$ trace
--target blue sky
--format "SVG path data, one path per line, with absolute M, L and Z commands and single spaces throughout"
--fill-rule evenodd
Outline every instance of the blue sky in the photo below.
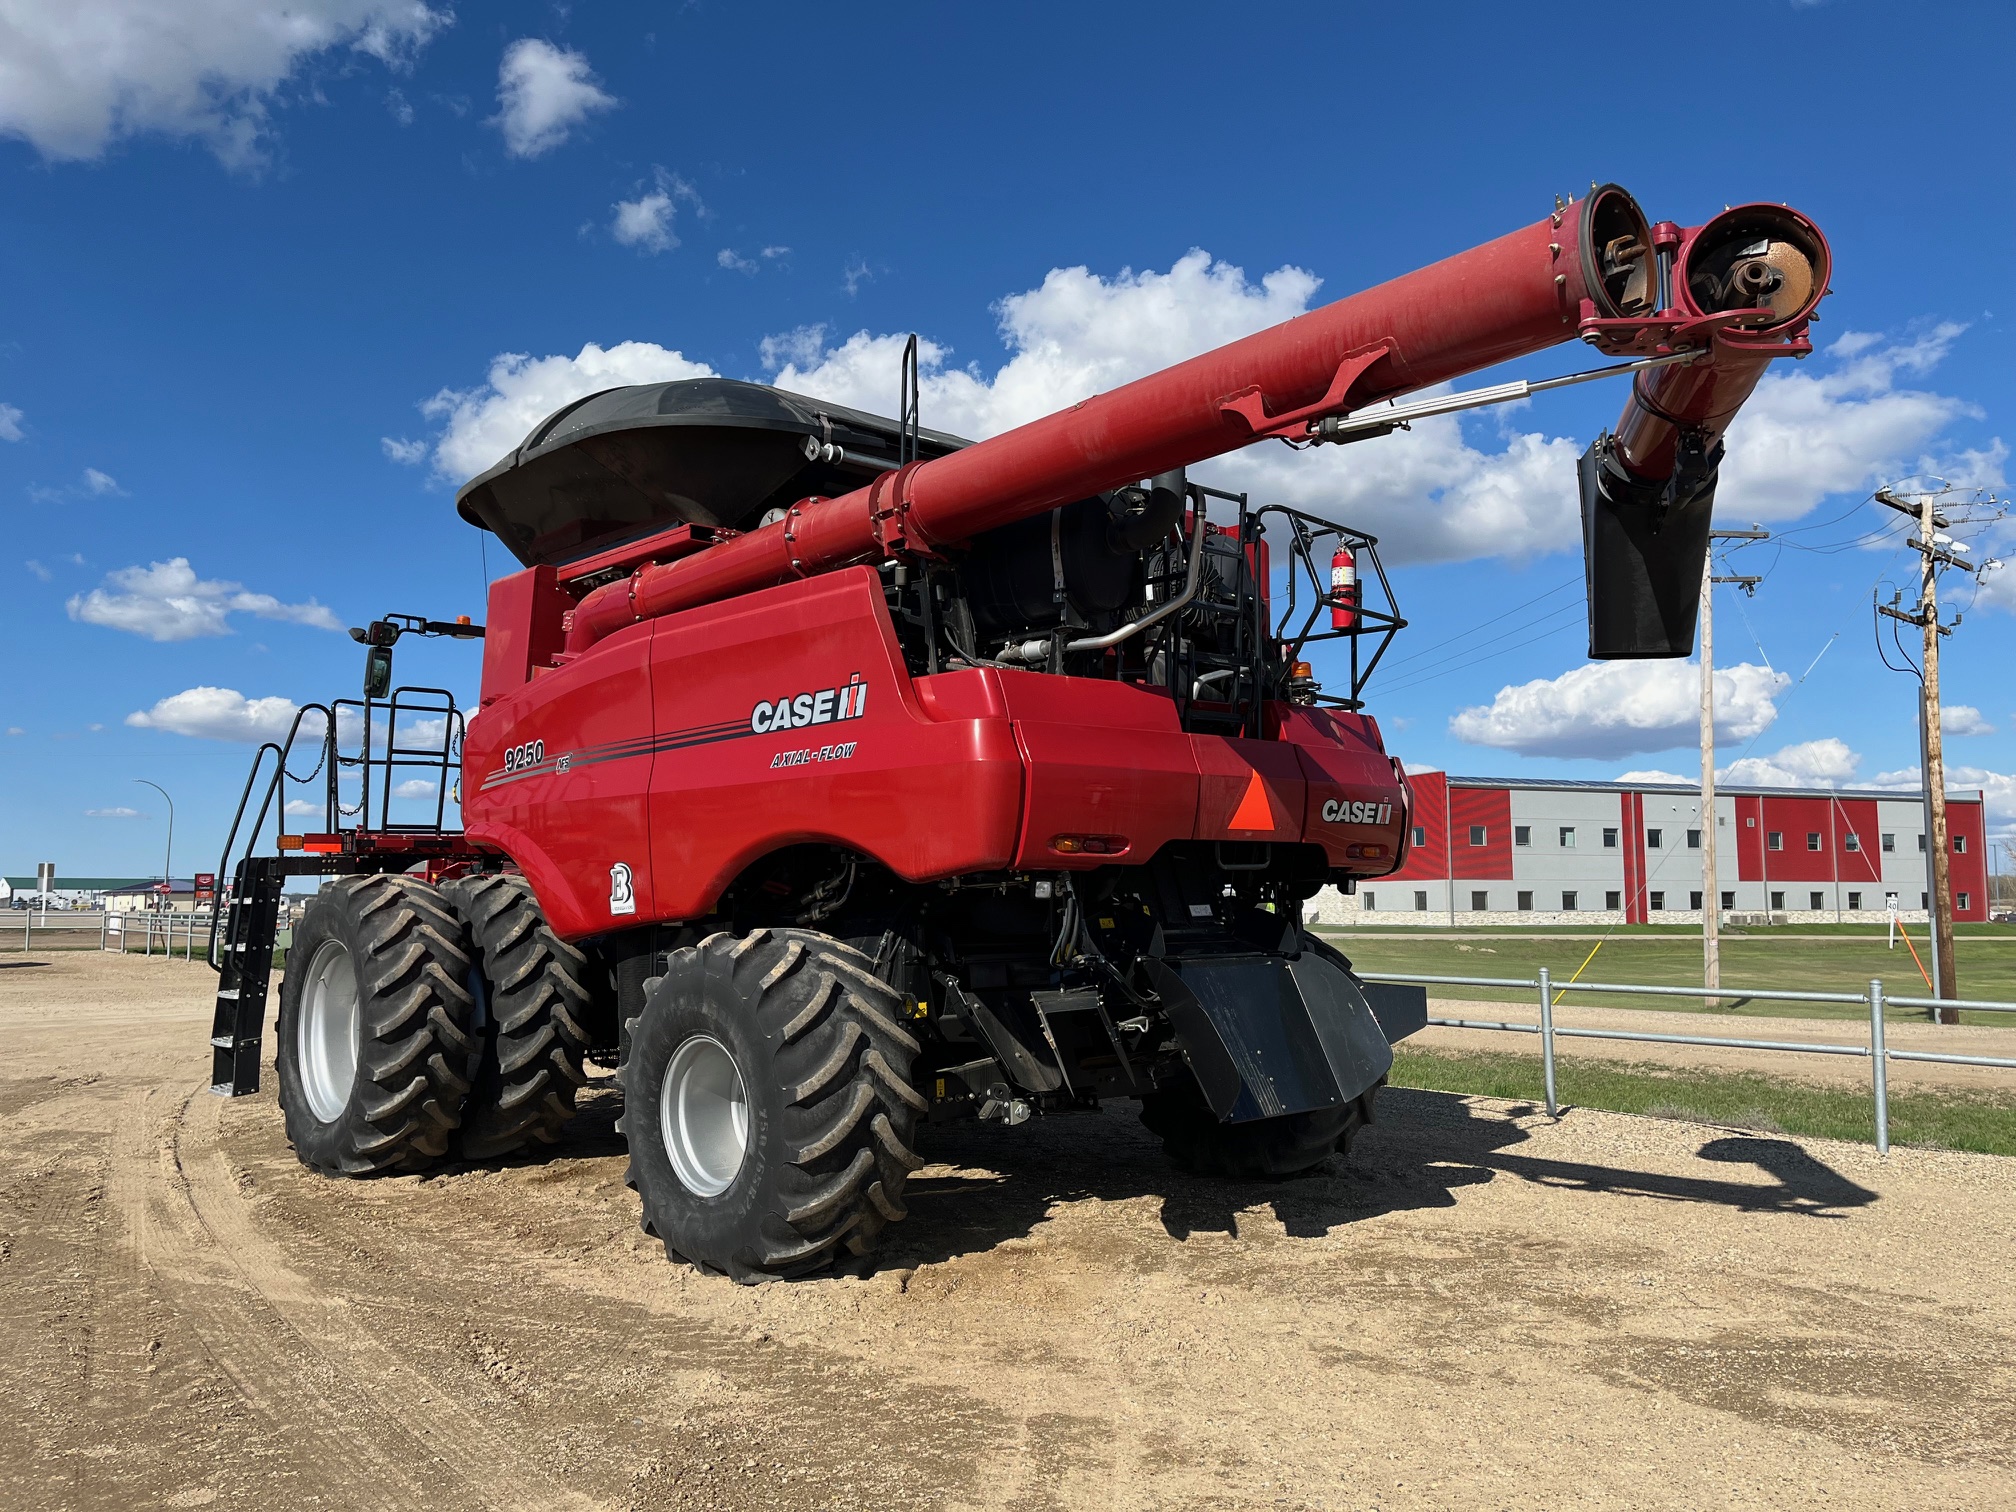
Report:
M 2014 395 L 2001 296 L 2012 238 L 2006 6 L 1702 3 L 1681 36 L 1623 24 L 1615 5 L 1342 7 L 1251 14 L 1214 6 L 467 6 L 367 0 L 264 1 L 73 0 L 107 42 L 32 16 L 0 25 L 0 495 L 12 613 L 0 721 L 0 871 L 137 872 L 159 867 L 166 811 L 143 777 L 175 795 L 177 872 L 211 864 L 256 733 L 299 701 L 355 689 L 359 652 L 338 629 L 386 611 L 481 615 L 484 576 L 508 564 L 453 515 L 452 489 L 560 400 L 596 386 L 715 370 L 891 408 L 902 332 L 932 344 L 925 423 L 993 430 L 1532 221 L 1595 177 L 1625 184 L 1654 216 L 1690 223 L 1742 199 L 1788 200 L 1827 230 L 1837 267 L 1813 359 L 1767 385 L 1733 433 L 1718 518 L 1802 533 L 1741 558 L 1767 579 L 1754 601 L 1719 600 L 1718 663 L 1731 667 L 1722 755 L 1749 778 L 1869 782 L 1915 765 L 1914 684 L 1878 663 L 1868 601 L 1878 581 L 1910 582 L 1907 552 L 1855 543 L 1882 522 L 1868 489 L 1919 470 L 1999 489 Z M 1410 629 L 1372 703 L 1403 759 L 1473 773 L 1607 777 L 1635 769 L 1695 774 L 1688 667 L 1583 671 L 1571 462 L 1624 397 L 1600 384 L 1314 458 L 1251 455 L 1210 476 L 1357 523 L 1386 537 Z M 1947 693 L 1955 783 L 1997 793 L 1998 829 L 2016 825 L 2016 582 L 1991 583 L 1947 646 Z M 400 674 L 474 693 L 472 649 L 408 643 Z M 1580 348 L 1549 353 L 1469 383 L 1589 366 Z

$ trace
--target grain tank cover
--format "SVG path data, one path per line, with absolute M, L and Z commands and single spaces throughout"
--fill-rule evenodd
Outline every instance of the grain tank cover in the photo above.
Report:
M 846 493 L 896 462 L 900 428 L 893 420 L 755 383 L 707 378 L 609 389 L 575 401 L 541 422 L 519 447 L 461 489 L 456 505 L 463 518 L 494 533 L 524 565 L 563 564 L 681 522 L 747 531 L 769 510 L 808 497 Z M 918 456 L 933 459 L 968 444 L 960 438 L 926 430 L 918 434 Z

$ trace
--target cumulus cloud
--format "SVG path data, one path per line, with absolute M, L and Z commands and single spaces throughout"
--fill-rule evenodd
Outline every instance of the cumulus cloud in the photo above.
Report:
M 605 349 L 591 341 L 575 357 L 553 356 L 535 359 L 526 354 L 502 354 L 493 360 L 486 384 L 467 390 L 444 389 L 421 405 L 423 414 L 444 424 L 434 447 L 434 472 L 445 480 L 458 483 L 481 472 L 520 445 L 533 427 L 563 405 L 596 392 L 627 385 L 714 376 L 713 368 L 651 343 L 632 341 Z
M 381 437 L 381 447 L 385 456 L 390 460 L 401 465 L 417 465 L 425 461 L 430 448 L 428 441 L 389 437 Z
M 320 816 L 325 813 L 324 805 L 295 797 L 286 801 L 283 812 L 288 817 L 301 817 Z
M 1944 767 L 1948 793 L 1978 791 L 1982 793 L 1990 835 L 2002 842 L 2016 846 L 2016 773 L 2001 773 L 1985 767 L 1948 764 Z M 1871 785 L 1923 792 L 1924 782 L 1921 766 L 1914 764 L 1909 767 L 1878 773 Z
M 24 434 L 21 425 L 25 413 L 13 405 L 0 403 L 0 441 L 13 442 L 22 441 Z
M 115 570 L 98 589 L 68 599 L 67 608 L 71 619 L 137 634 L 163 643 L 230 634 L 229 614 L 248 612 L 260 618 L 332 630 L 343 628 L 332 612 L 314 599 L 292 605 L 267 594 L 247 592 L 238 582 L 199 579 L 186 558 L 178 557 L 167 561 Z
M 124 721 L 128 726 L 208 739 L 242 742 L 285 741 L 298 707 L 288 698 L 277 696 L 248 699 L 236 690 L 205 685 L 191 688 L 157 701 L 150 709 L 129 714 Z
M 657 254 L 678 246 L 680 242 L 673 229 L 678 201 L 684 200 L 699 205 L 697 192 L 683 180 L 658 168 L 651 188 L 633 200 L 616 202 L 610 232 L 619 244 L 632 247 L 649 254 Z
M 1871 333 L 1846 332 L 1827 348 L 1819 366 L 1776 363 L 1729 429 L 1717 510 L 1730 516 L 1774 522 L 1803 515 L 1828 494 L 1864 490 L 1917 461 L 1935 467 L 1921 452 L 1954 420 L 1980 413 L 1966 402 L 1908 385 L 1937 366 L 1966 327 L 1948 321 L 1905 341 L 1891 342 Z
M 26 731 L 23 727 L 15 726 L 9 726 L 6 730 L 6 735 L 10 737 L 17 737 L 25 735 Z
M 1838 738 L 1829 737 L 1785 746 L 1771 755 L 1737 759 L 1718 771 L 1718 779 L 1735 785 L 1779 787 L 1838 787 L 1852 783 L 1862 758 Z
M 600 88 L 585 56 L 533 37 L 512 42 L 503 55 L 499 71 L 499 114 L 490 120 L 503 133 L 507 152 L 522 159 L 540 156 L 564 143 L 571 132 L 593 113 L 612 108 L 619 102 Z
M 1945 734 L 1957 736 L 1981 736 L 1995 733 L 1995 728 L 1977 707 L 1966 705 L 1947 705 L 1941 704 L 1942 727 Z
M 1467 743 L 1515 751 L 1525 755 L 1611 758 L 1693 744 L 1698 738 L 1700 665 L 1674 660 L 1598 662 L 1573 668 L 1557 677 L 1501 688 L 1491 704 L 1464 709 L 1450 719 L 1450 733 Z M 1748 741 L 1776 718 L 1775 698 L 1792 682 L 1788 676 L 1763 666 L 1743 663 L 1715 670 L 1716 728 L 1718 739 Z
M 760 270 L 760 265 L 756 260 L 740 256 L 731 248 L 724 247 L 717 252 L 716 261 L 720 268 L 753 276 Z
M 1621 783 L 1648 785 L 1698 785 L 1698 777 L 1689 777 L 1659 769 L 1636 769 L 1619 774 L 1615 780 Z
M 430 780 L 414 778 L 402 781 L 392 788 L 392 797 L 399 799 L 417 799 L 432 798 L 437 792 L 437 784 Z
M 96 468 L 88 467 L 83 472 L 83 486 L 90 495 L 100 497 L 111 495 L 123 495 L 124 491 L 113 477 Z
M 165 5 L 156 0 L 72 0 L 60 5 L 11 0 L 0 6 L 0 133 L 26 139 L 51 161 L 98 159 L 115 140 L 146 133 L 201 140 L 229 167 L 256 167 L 267 153 L 268 107 L 283 84 L 309 59 L 343 46 L 401 68 L 452 18 L 448 11 L 410 0 L 209 0 Z

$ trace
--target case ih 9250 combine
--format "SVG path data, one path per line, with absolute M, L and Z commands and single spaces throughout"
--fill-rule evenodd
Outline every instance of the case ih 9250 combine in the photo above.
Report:
M 1580 466 L 1592 657 L 1688 653 L 1724 428 L 1774 356 L 1799 354 L 1830 269 L 1821 233 L 1788 208 L 1745 205 L 1692 228 L 1649 223 L 1629 194 L 1607 186 L 1520 231 L 975 445 L 919 427 L 912 369 L 895 421 L 755 385 L 713 379 L 616 389 L 568 405 L 460 494 L 459 510 L 525 564 L 491 587 L 479 706 L 460 742 L 462 831 L 442 823 L 463 716 L 442 690 L 390 690 L 391 645 L 404 633 L 485 636 L 478 627 L 395 617 L 369 627 L 366 697 L 306 708 L 294 731 L 322 760 L 296 777 L 284 742 L 249 833 L 286 811 L 288 782 L 319 782 L 325 823 L 240 862 L 221 951 L 214 1085 L 234 1096 L 255 1090 L 278 898 L 286 874 L 335 875 L 294 930 L 278 1016 L 280 1101 L 299 1157 L 327 1175 L 361 1175 L 542 1149 L 558 1138 L 590 1060 L 616 1066 L 642 1220 L 675 1257 L 746 1280 L 800 1273 L 871 1247 L 902 1206 L 925 1121 L 974 1116 L 1004 1124 L 1129 1096 L 1178 1162 L 1207 1173 L 1285 1176 L 1317 1165 L 1370 1117 L 1396 1038 L 1422 1022 L 1421 997 L 1368 988 L 1301 923 L 1306 898 L 1394 870 L 1410 842 L 1409 785 L 1359 702 L 1366 677 L 1399 624 L 1369 537 L 1188 483 L 1186 466 L 1265 439 L 1301 446 L 1381 435 L 1414 417 L 1531 392 L 1526 384 L 1373 409 L 1408 392 L 1579 337 L 1635 373 L 1623 417 Z M 438 784 L 432 823 L 394 823 L 395 777 L 424 764 Z M 1349 695 L 1321 692 L 1302 653 L 1320 639 L 1348 641 Z

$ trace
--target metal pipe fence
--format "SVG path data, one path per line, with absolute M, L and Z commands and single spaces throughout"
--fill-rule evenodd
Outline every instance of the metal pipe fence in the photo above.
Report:
M 1561 1038 L 1670 1044 L 1765 1052 L 1860 1057 L 1869 1059 L 1876 1147 L 1881 1155 L 1889 1152 L 1888 1064 L 1893 1061 L 1959 1065 L 2016 1070 L 2016 1059 L 1891 1049 L 1887 1045 L 1883 1015 L 1886 1008 L 1949 1009 L 2016 1014 L 2016 1003 L 1970 1000 L 1941 1000 L 1886 995 L 1882 979 L 1871 979 L 1864 993 L 1808 992 L 1720 987 L 1714 989 L 1640 984 L 1553 982 L 1549 969 L 1542 967 L 1534 978 L 1494 978 L 1438 975 L 1366 973 L 1367 981 L 1428 986 L 1464 986 L 1524 989 L 1538 993 L 1539 1023 L 1429 1017 L 1430 1026 L 1536 1035 L 1540 1038 L 1545 1102 L 1549 1116 L 1559 1116 L 1556 1047 Z M 1867 1043 L 1766 1040 L 1559 1026 L 1553 1019 L 1556 999 L 1567 992 L 1712 1000 L 1730 998 L 1760 1001 L 1867 1006 Z

